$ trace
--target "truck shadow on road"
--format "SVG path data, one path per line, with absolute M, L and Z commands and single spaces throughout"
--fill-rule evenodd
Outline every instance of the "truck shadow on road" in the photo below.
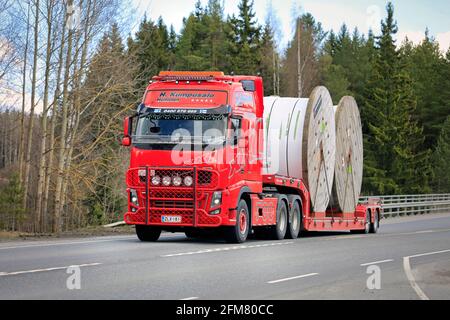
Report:
M 200 237 L 190 238 L 181 233 L 176 233 L 172 234 L 168 233 L 161 237 L 158 242 L 165 243 L 182 243 L 189 244 L 187 243 L 198 244 L 230 244 L 225 241 L 223 236 L 215 234 L 204 235 Z M 337 236 L 347 236 L 352 234 L 349 232 L 303 232 L 300 237 L 290 241 L 300 241 L 303 239 L 317 239 L 330 237 Z M 255 244 L 263 242 L 272 241 L 277 241 L 269 238 L 259 237 L 253 234 L 249 236 L 248 241 L 242 245 L 250 243 Z

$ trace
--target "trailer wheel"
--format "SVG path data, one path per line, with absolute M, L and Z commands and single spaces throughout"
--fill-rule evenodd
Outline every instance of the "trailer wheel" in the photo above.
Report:
M 282 240 L 285 238 L 287 230 L 288 222 L 288 212 L 287 207 L 285 201 L 280 201 L 278 206 L 277 213 L 277 221 L 276 226 L 272 227 L 270 231 L 270 235 L 272 240 Z
M 352 230 L 351 233 L 354 234 L 369 234 L 371 229 L 371 223 L 370 212 L 366 210 L 365 229 L 361 230 Z
M 293 205 L 292 218 L 288 226 L 286 236 L 287 239 L 297 239 L 299 235 L 301 227 L 301 212 L 300 207 L 297 201 L 295 201 Z
M 241 200 L 238 207 L 236 219 L 236 225 L 232 227 L 225 228 L 225 240 L 229 243 L 242 243 L 246 241 L 249 233 L 250 227 L 249 210 L 247 204 L 245 200 Z
M 375 217 L 373 223 L 371 223 L 370 228 L 370 233 L 374 234 L 378 233 L 379 227 L 379 214 L 378 209 L 375 214 Z
M 160 237 L 162 229 L 149 226 L 137 225 L 136 225 L 136 234 L 140 241 L 145 242 L 157 242 Z

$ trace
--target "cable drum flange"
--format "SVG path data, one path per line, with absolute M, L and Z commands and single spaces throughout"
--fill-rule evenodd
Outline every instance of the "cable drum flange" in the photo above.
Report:
M 338 106 L 335 107 L 336 129 L 336 150 L 335 177 L 333 187 L 333 203 L 330 204 L 334 207 L 338 207 L 341 212 L 346 213 L 353 213 L 356 209 L 361 191 L 363 175 L 363 140 L 362 127 L 359 109 L 355 99 L 347 95 L 341 99 Z
M 303 157 L 303 177 L 306 185 L 310 193 L 312 208 L 314 212 L 325 212 L 329 204 L 333 185 L 336 156 L 336 150 L 335 146 L 336 140 L 336 134 L 335 117 L 331 95 L 325 87 L 321 86 L 314 89 L 309 100 L 305 118 L 305 124 L 303 136 L 303 149 L 306 156 Z

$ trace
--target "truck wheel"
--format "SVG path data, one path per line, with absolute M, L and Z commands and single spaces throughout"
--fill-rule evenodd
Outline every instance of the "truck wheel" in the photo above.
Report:
M 242 243 L 246 241 L 248 236 L 250 227 L 249 222 L 250 224 L 249 215 L 249 210 L 247 204 L 245 200 L 241 200 L 238 207 L 236 219 L 236 225 L 232 227 L 225 228 L 225 238 L 228 243 Z
M 202 236 L 201 232 L 198 230 L 187 230 L 189 231 L 185 231 L 185 234 L 187 238 L 194 239 L 201 238 Z
M 295 201 L 293 206 L 292 219 L 289 223 L 287 230 L 286 237 L 288 239 L 297 239 L 299 235 L 301 227 L 301 212 L 300 207 L 297 201 Z
M 369 211 L 366 211 L 365 228 L 366 229 L 360 230 L 352 230 L 351 233 L 356 234 L 368 234 L 370 233 L 371 223 L 370 215 Z
M 375 216 L 373 223 L 371 223 L 370 228 L 370 233 L 374 234 L 378 233 L 379 227 L 379 213 L 380 212 L 376 211 Z
M 149 226 L 137 225 L 136 226 L 136 234 L 140 241 L 145 242 L 157 242 L 160 237 L 161 233 L 161 229 Z
M 282 240 L 285 238 L 287 230 L 288 222 L 288 212 L 287 207 L 284 201 L 280 201 L 277 211 L 277 222 L 276 226 L 272 227 L 271 230 L 271 239 L 274 240 Z

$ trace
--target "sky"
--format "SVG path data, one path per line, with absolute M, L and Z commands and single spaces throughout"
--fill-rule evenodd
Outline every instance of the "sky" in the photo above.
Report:
M 384 17 L 387 0 L 271 0 L 255 0 L 255 10 L 259 23 L 264 23 L 267 13 L 268 4 L 272 1 L 272 6 L 281 24 L 280 41 L 282 47 L 286 45 L 292 34 L 293 13 L 300 9 L 302 13 L 309 12 L 319 21 L 323 24 L 325 30 L 333 30 L 337 31 L 344 22 L 352 29 L 356 27 L 362 32 L 366 33 L 371 28 L 375 33 L 379 32 L 380 22 Z M 400 43 L 406 36 L 415 43 L 419 43 L 424 37 L 424 31 L 428 27 L 432 36 L 440 43 L 442 51 L 446 51 L 450 46 L 450 0 L 393 0 L 396 11 L 395 15 L 399 25 L 399 31 L 398 38 Z M 182 29 L 182 19 L 193 11 L 196 0 L 132 0 L 137 9 L 137 14 L 141 19 L 145 14 L 155 21 L 160 15 L 168 25 L 173 25 L 178 33 Z M 239 12 L 237 6 L 240 0 L 225 0 L 225 13 L 230 14 Z M 208 0 L 202 0 L 203 4 L 207 4 Z

